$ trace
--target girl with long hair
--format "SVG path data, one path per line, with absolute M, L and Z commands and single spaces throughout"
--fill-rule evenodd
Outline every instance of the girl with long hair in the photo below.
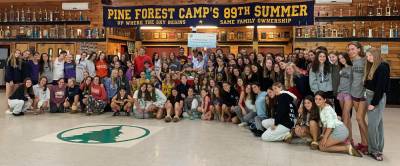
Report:
M 348 54 L 344 52 L 345 53 L 340 53 L 338 57 L 339 71 L 339 82 L 337 98 L 338 101 L 342 111 L 342 120 L 346 127 L 348 128 L 349 132 L 348 142 L 352 144 L 354 144 L 352 134 L 351 111 L 352 113 L 352 98 L 350 92 L 352 80 L 351 81 L 352 73 L 352 63 Z
M 366 57 L 367 61 L 364 70 L 364 79 L 366 90 L 366 94 L 368 105 L 368 152 L 375 160 L 379 161 L 383 160 L 384 134 L 383 121 L 383 113 L 386 103 L 386 95 L 389 91 L 390 85 L 389 86 L 390 78 L 390 69 L 389 64 L 384 61 L 378 49 L 374 48 L 371 48 L 366 51 Z
M 352 75 L 351 79 L 352 81 L 350 89 L 350 93 L 352 97 L 354 110 L 356 111 L 356 118 L 358 125 L 360 133 L 361 138 L 361 142 L 356 145 L 356 149 L 359 150 L 365 154 L 368 153 L 368 144 L 367 133 L 368 129 L 367 124 L 365 119 L 367 111 L 367 104 L 366 100 L 364 96 L 365 91 L 364 82 L 364 75 L 365 57 L 362 45 L 358 42 L 353 42 L 348 45 L 348 52 L 353 65 L 352 66 Z

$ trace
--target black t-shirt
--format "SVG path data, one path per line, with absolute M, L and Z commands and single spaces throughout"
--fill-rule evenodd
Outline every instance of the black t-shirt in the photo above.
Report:
M 187 83 L 185 84 L 180 83 L 176 88 L 177 88 L 178 94 L 180 97 L 182 93 L 183 94 L 186 96 L 187 96 L 189 85 Z
M 75 96 L 76 95 L 80 95 L 80 90 L 79 86 L 76 85 L 72 88 L 68 87 L 66 88 L 67 94 L 66 92 L 68 100 L 73 101 Z
M 171 103 L 173 106 L 174 106 L 176 102 L 179 102 L 183 100 L 181 96 L 179 94 L 175 97 L 171 95 L 172 96 L 168 97 L 168 99 Z
M 227 92 L 223 90 L 222 91 L 221 96 L 222 100 L 222 104 L 224 104 L 228 106 L 229 107 L 237 105 L 239 97 L 239 96 L 236 90 L 235 90 L 231 88 L 229 92 Z

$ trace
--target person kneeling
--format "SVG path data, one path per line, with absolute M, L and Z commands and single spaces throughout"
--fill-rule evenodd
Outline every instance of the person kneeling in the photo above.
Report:
M 338 119 L 335 110 L 327 102 L 327 96 L 323 91 L 318 91 L 315 95 L 315 101 L 320 110 L 320 117 L 323 127 L 322 138 L 319 144 L 319 150 L 325 152 L 336 152 L 347 153 L 350 155 L 358 157 L 362 157 L 361 153 L 352 146 L 354 145 L 344 145 L 344 141 L 348 138 L 349 132 L 345 125 Z
M 70 113 L 77 113 L 78 111 L 78 107 L 80 107 L 80 87 L 77 85 L 76 84 L 75 78 L 69 78 L 67 84 L 66 91 L 67 95 L 66 99 L 64 103 L 64 107 L 66 111 L 66 112 L 70 111 Z
M 173 89 L 172 92 L 172 94 L 168 99 L 165 105 L 166 111 L 166 115 L 164 119 L 166 123 L 173 121 L 173 122 L 177 122 L 180 120 L 179 118 L 182 112 L 183 104 L 183 100 L 179 94 L 178 96 L 178 92 L 177 89 Z M 172 116 L 174 116 L 173 120 L 172 117 Z M 175 111 L 172 111 L 173 110 Z
M 127 94 L 125 89 L 123 88 L 121 88 L 116 95 L 112 98 L 111 107 L 114 113 L 113 116 L 119 116 L 121 111 L 126 113 L 127 116 L 130 116 L 130 112 L 132 108 L 132 103 L 131 105 L 133 98 L 129 95 Z
M 296 136 L 304 140 L 308 143 L 311 142 L 310 147 L 313 151 L 314 150 L 318 149 L 318 137 L 320 133 L 320 129 L 319 122 L 320 122 L 319 113 L 318 107 L 316 105 L 312 96 L 306 96 L 303 101 L 298 111 L 299 113 L 294 130 L 292 130 L 293 137 L 294 136 Z M 292 142 L 287 142 L 290 143 Z
M 294 97 L 287 92 L 282 92 L 282 87 L 283 87 L 281 83 L 277 82 L 278 83 L 274 83 L 272 87 L 275 95 L 276 100 L 276 104 L 274 110 L 274 115 L 275 113 L 274 120 L 274 124 L 265 131 L 261 136 L 262 140 L 267 141 L 281 141 L 289 139 L 291 138 L 290 130 L 294 125 L 294 117 L 295 119 L 294 111 L 295 107 L 293 103 L 294 101 Z

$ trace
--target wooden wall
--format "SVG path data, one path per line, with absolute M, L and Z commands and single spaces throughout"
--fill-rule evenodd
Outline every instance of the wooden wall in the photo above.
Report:
M 36 13 L 40 9 L 45 9 L 54 11 L 56 8 L 61 11 L 62 7 L 62 2 L 89 2 L 89 10 L 83 12 L 85 19 L 88 15 L 91 22 L 91 27 L 102 27 L 102 5 L 100 0 L 78 0 L 80 1 L 74 0 L 12 0 L 8 1 L 0 1 L 0 11 L 3 11 L 5 9 L 9 10 L 11 5 L 13 5 L 15 9 L 19 9 L 23 8 L 26 11 L 29 7 L 31 11 L 36 8 Z M 41 53 L 50 48 L 54 50 L 61 48 L 68 50 L 70 50 L 72 54 L 78 54 L 80 49 L 80 43 L 72 42 L 72 46 L 70 42 L 50 42 L 42 41 L 40 42 L 0 42 L 0 45 L 9 45 L 11 49 L 11 53 L 15 51 L 17 44 L 25 43 L 29 47 L 33 47 L 37 50 L 41 52 Z M 106 47 L 105 42 L 99 42 L 97 47 L 105 51 Z M 86 25 L 79 26 L 75 25 L 73 26 L 77 28 L 85 28 Z M 78 12 L 72 12 L 77 16 L 78 16 Z

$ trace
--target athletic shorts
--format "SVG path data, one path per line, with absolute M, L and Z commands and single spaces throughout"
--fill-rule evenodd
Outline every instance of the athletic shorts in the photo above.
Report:
M 342 101 L 348 101 L 352 99 L 352 96 L 348 93 L 344 92 L 340 92 L 342 93 L 337 94 L 337 100 Z

